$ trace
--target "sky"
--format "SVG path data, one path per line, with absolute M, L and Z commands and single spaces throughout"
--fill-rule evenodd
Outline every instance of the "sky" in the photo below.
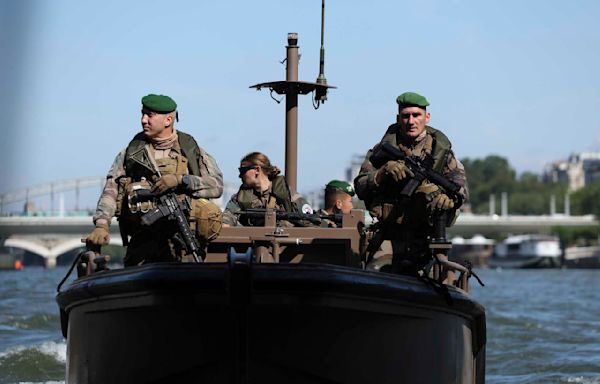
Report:
M 238 183 L 237 168 L 243 155 L 256 150 L 266 153 L 273 163 L 284 169 L 285 129 L 285 103 L 276 104 L 265 90 L 258 92 L 248 87 L 253 84 L 285 79 L 284 58 L 287 32 L 298 32 L 301 53 L 299 79 L 314 82 L 318 74 L 321 0 L 179 1 L 0 0 L 0 112 L 4 118 L 0 148 L 0 193 L 64 179 L 105 175 L 114 157 L 140 129 L 140 98 L 149 93 L 169 94 L 177 102 L 180 118 L 177 128 L 190 134 L 218 161 L 227 182 Z M 354 154 L 363 154 L 377 143 L 398 112 L 395 97 L 406 90 L 421 93 L 430 100 L 431 125 L 447 133 L 458 159 L 481 158 L 493 154 L 506 157 L 517 171 L 541 173 L 545 163 L 568 158 L 571 153 L 600 151 L 600 25 L 600 2 L 580 0 L 569 2 L 553 0 L 463 1 L 458 0 L 382 1 L 327 0 L 325 23 L 325 73 L 328 83 L 337 87 L 318 111 L 313 109 L 310 96 L 299 96 L 299 192 L 317 190 L 333 178 L 342 178 Z

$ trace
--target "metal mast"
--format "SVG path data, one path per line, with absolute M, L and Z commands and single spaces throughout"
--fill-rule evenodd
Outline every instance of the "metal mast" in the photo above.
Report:
M 262 83 L 257 84 L 250 87 L 259 90 L 263 88 L 267 88 L 280 95 L 286 95 L 286 135 L 285 174 L 286 180 L 292 192 L 297 192 L 297 146 L 298 124 L 298 95 L 305 95 L 315 91 L 315 107 L 326 100 L 327 88 L 337 88 L 327 84 L 324 75 L 324 55 L 323 36 L 325 0 L 322 0 L 321 46 L 320 63 L 320 72 L 316 83 L 298 81 L 298 70 L 299 56 L 298 33 L 288 33 L 287 40 L 288 44 L 286 48 L 286 80 Z

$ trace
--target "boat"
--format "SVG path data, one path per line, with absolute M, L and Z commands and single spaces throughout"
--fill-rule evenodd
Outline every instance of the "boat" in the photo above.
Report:
M 217 238 L 209 244 L 202 263 L 158 263 L 113 270 L 103 268 L 107 258 L 88 253 L 81 256 L 77 270 L 78 278 L 57 294 L 62 333 L 67 339 L 66 383 L 90 384 L 99 383 L 442 383 L 480 384 L 485 382 L 486 330 L 485 309 L 468 294 L 470 270 L 441 259 L 437 271 L 460 274 L 455 280 L 418 276 L 406 276 L 367 269 L 365 263 L 365 215 L 363 209 L 344 214 L 339 228 L 280 227 L 275 211 L 266 209 L 263 226 L 223 228 Z M 329 87 L 322 81 L 315 83 L 299 82 L 289 75 L 287 81 L 257 84 L 256 88 L 267 88 L 287 96 L 286 153 L 286 174 L 290 188 L 295 188 L 295 119 L 297 96 L 311 89 L 321 98 Z M 288 36 L 288 69 L 297 72 L 297 35 Z
M 168 383 L 240 383 L 253 382 L 276 383 L 358 383 L 375 382 L 484 383 L 486 327 L 484 309 L 463 289 L 452 286 L 439 287 L 418 278 L 364 270 L 360 265 L 360 237 L 357 229 L 364 212 L 354 211 L 346 216 L 343 228 L 282 228 L 268 223 L 263 227 L 225 228 L 212 245 L 204 263 L 160 263 L 96 273 L 79 279 L 57 297 L 61 312 L 63 333 L 67 339 L 67 383 L 126 383 L 137 382 Z M 266 252 L 273 256 L 273 263 L 256 262 Z M 236 253 L 237 248 L 250 250 Z
M 489 260 L 489 267 L 514 268 L 553 268 L 561 266 L 562 253 L 558 237 L 549 235 L 537 234 L 525 234 L 521 235 L 510 236 L 495 246 L 493 255 Z
M 24 266 L 23 260 L 23 256 L 22 252 L 16 252 L 12 247 L 0 246 L 0 270 L 22 270 Z
M 565 253 L 563 261 L 563 267 L 570 268 L 600 268 L 600 246 L 574 246 L 565 248 Z
M 468 239 L 458 236 L 452 237 L 452 247 L 449 253 L 449 260 L 461 263 L 469 263 L 470 265 L 479 267 L 486 266 L 488 258 L 492 255 L 494 248 L 495 240 L 486 238 L 482 235 L 476 233 L 472 238 Z

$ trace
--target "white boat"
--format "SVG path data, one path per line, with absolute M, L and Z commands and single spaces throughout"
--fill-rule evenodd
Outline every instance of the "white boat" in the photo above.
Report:
M 562 253 L 558 237 L 549 235 L 531 234 L 511 236 L 495 246 L 493 255 L 489 260 L 490 267 L 516 268 L 545 268 L 560 267 Z
M 449 256 L 450 260 L 461 263 L 466 261 L 467 262 L 474 266 L 483 266 L 487 264 L 487 260 L 492 254 L 496 240 L 486 238 L 478 233 L 471 238 L 469 240 L 459 236 L 452 238 L 452 248 L 450 251 Z

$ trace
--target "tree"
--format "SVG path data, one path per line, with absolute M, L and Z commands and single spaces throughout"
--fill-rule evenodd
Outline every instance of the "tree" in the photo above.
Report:
M 482 160 L 478 159 L 471 160 L 467 158 L 462 161 L 466 171 L 471 207 L 474 213 L 487 213 L 489 210 L 489 198 L 490 194 L 498 195 L 502 192 L 509 192 L 513 191 L 516 180 L 516 172 L 510 166 L 506 158 L 495 155 L 491 155 Z
M 600 218 L 600 180 L 599 180 L 571 194 L 571 200 L 574 214 L 594 214 L 596 218 Z
M 525 172 L 517 179 L 516 172 L 510 165 L 507 159 L 496 155 L 492 155 L 482 159 L 462 159 L 466 171 L 470 196 L 471 210 L 475 213 L 485 214 L 489 212 L 489 201 L 490 195 L 495 194 L 495 200 L 498 201 L 502 192 L 508 193 L 508 207 L 510 213 L 527 215 L 532 214 L 540 215 L 550 213 L 550 201 L 553 194 L 556 198 L 556 207 L 557 211 L 563 210 L 563 201 L 560 197 L 565 195 L 567 189 L 566 185 L 555 183 L 551 184 L 543 183 L 537 174 L 530 172 Z

